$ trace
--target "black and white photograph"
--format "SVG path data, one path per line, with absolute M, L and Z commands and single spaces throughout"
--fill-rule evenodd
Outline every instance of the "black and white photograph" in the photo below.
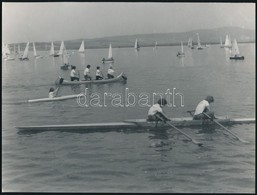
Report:
M 45 193 L 255 193 L 256 142 L 255 138 L 256 80 L 256 50 L 255 46 L 256 28 L 255 2 L 118 2 L 42 2 L 2 2 L 2 192 Z

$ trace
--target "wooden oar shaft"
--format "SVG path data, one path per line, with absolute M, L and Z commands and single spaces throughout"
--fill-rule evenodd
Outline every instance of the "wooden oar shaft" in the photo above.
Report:
M 195 144 L 199 146 L 202 146 L 203 144 L 195 140 L 181 130 L 179 129 L 169 122 L 166 123 L 178 131 L 186 137 Z M 157 115 L 156 115 L 159 119 L 163 121 L 163 119 Z M 167 118 L 168 118 L 164 113 L 163 115 Z
M 225 130 L 231 134 L 237 139 L 242 142 L 247 143 L 248 143 L 248 142 L 240 138 L 232 132 L 227 128 L 217 121 L 218 120 L 213 119 L 214 122 L 220 126 Z M 211 119 L 211 117 L 207 114 L 204 112 L 202 113 L 207 117 Z

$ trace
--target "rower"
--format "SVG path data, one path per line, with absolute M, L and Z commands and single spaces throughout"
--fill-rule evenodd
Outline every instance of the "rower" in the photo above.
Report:
M 211 120 L 215 119 L 214 112 L 210 111 L 209 105 L 214 102 L 214 100 L 213 96 L 208 96 L 198 104 L 196 108 L 193 116 L 193 120 L 212 119 Z M 206 114 L 211 117 L 210 118 L 206 117 L 205 113 Z M 204 112 L 205 114 L 202 113 Z
M 90 69 L 91 65 L 87 65 L 87 66 L 84 72 L 84 76 L 85 80 L 92 80 L 92 77 L 90 75 Z
M 114 72 L 114 71 L 111 65 L 110 68 L 108 70 L 107 75 L 108 79 L 110 79 L 114 78 L 114 74 L 113 76 Z
M 76 66 L 72 66 L 70 75 L 71 81 L 77 80 L 78 81 L 79 81 L 79 77 L 78 79 L 77 74 L 75 70 L 76 68 Z
M 101 73 L 100 68 L 101 67 L 97 66 L 96 75 L 96 80 L 102 80 L 104 78 L 102 72 Z
M 162 109 L 167 103 L 166 99 L 162 98 L 158 100 L 158 102 L 151 107 L 148 112 L 148 116 L 147 121 L 156 122 L 156 127 L 158 122 L 159 121 L 164 121 L 165 124 L 167 122 L 165 121 L 170 121 L 170 119 L 165 116 Z
M 52 86 L 49 91 L 49 98 L 53 98 L 57 96 L 59 89 L 59 87 L 56 89 L 55 90 Z

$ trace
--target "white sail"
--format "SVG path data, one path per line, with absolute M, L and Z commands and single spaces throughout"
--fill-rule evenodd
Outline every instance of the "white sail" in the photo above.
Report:
M 157 49 L 159 47 L 157 46 L 158 44 L 156 40 L 154 49 Z
M 54 50 L 54 45 L 52 41 L 51 45 L 50 52 L 49 56 L 50 54 L 51 56 L 54 55 L 55 51 Z
M 16 53 L 16 46 L 14 45 L 13 50 L 14 56 Z
M 34 57 L 38 56 L 37 55 L 35 44 L 33 41 L 33 47 Z
M 68 55 L 65 49 L 63 52 L 62 58 L 63 56 L 63 62 L 64 66 L 66 63 L 68 66 L 69 62 L 68 59 Z
M 6 59 L 7 57 L 6 50 L 6 46 L 3 42 L 2 44 L 2 55 L 3 59 Z
M 79 52 L 83 53 L 81 52 L 85 52 L 84 40 L 83 40 L 80 46 L 79 51 Z
M 191 38 L 189 38 L 188 43 L 188 47 L 191 47 Z
M 231 54 L 234 55 L 232 56 L 239 55 L 240 54 L 238 46 L 236 39 L 234 39 L 232 46 Z
M 228 35 L 226 35 L 225 43 L 224 46 L 228 48 L 232 47 L 231 46 L 231 43 L 230 36 Z
M 64 41 L 62 41 L 60 47 L 60 51 L 59 49 L 58 55 L 62 55 L 65 48 Z
M 112 57 L 112 49 L 111 42 L 109 46 L 108 59 L 111 59 Z
M 201 47 L 200 38 L 199 39 L 199 34 L 197 32 L 198 42 L 198 47 Z
M 183 48 L 183 42 L 181 40 L 181 52 L 184 53 Z
M 136 39 L 134 47 L 135 49 L 139 49 L 139 45 L 137 39 Z
M 223 47 L 222 38 L 220 36 L 220 46 Z
M 7 44 L 6 43 L 5 49 L 5 53 L 8 55 L 10 55 L 11 51 L 10 53 L 9 45 Z
M 25 49 L 23 54 L 22 59 L 24 59 L 28 58 L 29 44 L 29 42 L 27 42 Z
M 20 46 L 19 44 L 18 46 L 18 54 L 20 54 L 21 53 Z

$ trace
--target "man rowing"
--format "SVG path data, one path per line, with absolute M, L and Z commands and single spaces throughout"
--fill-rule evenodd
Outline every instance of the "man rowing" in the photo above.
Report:
M 110 79 L 114 78 L 114 71 L 111 65 L 110 68 L 108 70 L 107 75 L 108 79 Z
M 78 75 L 75 70 L 76 68 L 76 66 L 72 66 L 71 70 L 72 68 L 70 75 L 71 82 L 72 81 L 76 80 L 79 81 L 79 78 L 76 76 Z
M 85 80 L 92 80 L 91 76 L 90 75 L 90 69 L 91 65 L 87 65 L 87 66 L 84 72 L 84 76 Z
M 96 75 L 96 80 L 100 80 L 104 79 L 104 77 L 101 71 L 100 72 L 100 68 L 101 67 L 97 66 Z
M 147 121 L 152 121 L 156 122 L 156 126 L 158 122 L 158 121 L 162 121 L 167 122 L 165 121 L 170 121 L 170 119 L 165 116 L 162 109 L 167 103 L 166 99 L 162 98 L 158 100 L 158 102 L 151 107 L 148 112 L 148 116 Z
M 208 96 L 198 104 L 196 108 L 193 116 L 193 120 L 212 119 L 210 120 L 215 119 L 214 112 L 210 111 L 210 103 L 213 103 L 214 101 L 214 100 L 213 96 Z M 210 117 L 207 117 L 208 116 Z
M 50 88 L 49 93 L 49 98 L 52 98 L 57 97 L 60 87 L 61 83 L 62 84 L 64 79 L 60 77 L 61 78 L 57 81 L 59 82 L 55 84 L 59 85 L 59 88 L 58 86 L 55 90 L 53 87 Z

